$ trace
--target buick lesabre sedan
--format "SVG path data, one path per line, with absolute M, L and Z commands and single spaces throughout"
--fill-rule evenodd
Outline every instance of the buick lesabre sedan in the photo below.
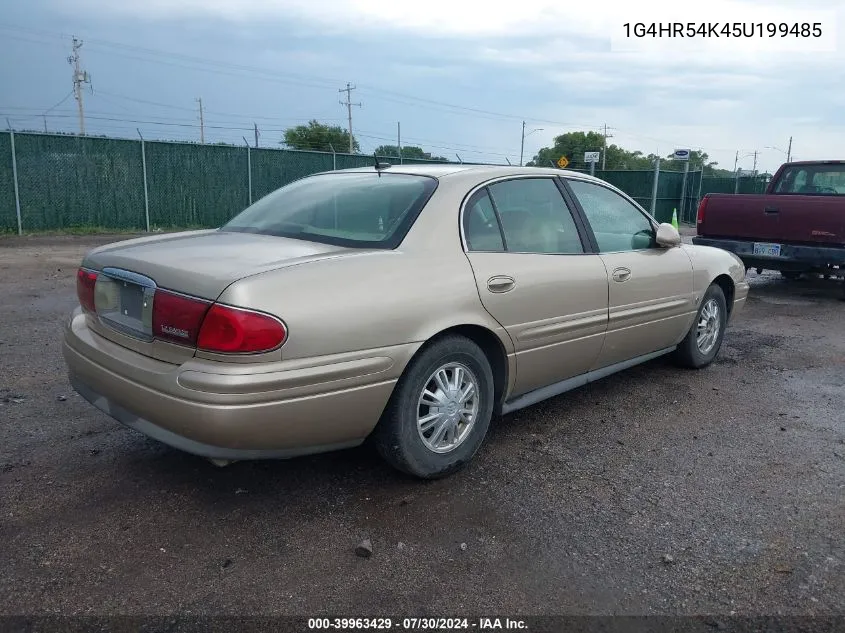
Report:
M 76 278 L 80 306 L 67 322 L 63 349 L 73 387 L 87 400 L 122 423 L 168 445 L 224 464 L 234 460 L 285 457 L 351 447 L 370 439 L 390 465 L 420 478 L 436 478 L 456 471 L 473 457 L 485 438 L 492 416 L 510 412 L 670 352 L 681 366 L 700 368 L 711 363 L 719 350 L 728 321 L 745 302 L 748 291 L 743 263 L 725 250 L 684 244 L 672 225 L 658 223 L 627 195 L 597 178 L 562 170 L 461 165 L 377 166 L 308 176 L 267 195 L 219 229 L 143 237 L 97 248 L 86 255 Z

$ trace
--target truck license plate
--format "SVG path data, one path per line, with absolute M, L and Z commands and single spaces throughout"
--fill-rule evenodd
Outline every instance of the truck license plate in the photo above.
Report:
M 753 248 L 753 254 L 756 255 L 772 257 L 779 257 L 781 254 L 781 244 L 763 243 L 754 243 Z

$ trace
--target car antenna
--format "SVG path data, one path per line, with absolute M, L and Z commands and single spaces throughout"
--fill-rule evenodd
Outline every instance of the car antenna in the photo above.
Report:
M 374 160 L 374 165 L 376 170 L 380 178 L 381 170 L 389 168 L 392 164 L 388 163 L 379 162 L 377 154 L 374 152 L 373 156 Z
M 549 162 L 552 168 L 556 168 L 556 166 L 552 160 L 550 158 Z
M 380 178 L 381 174 L 381 170 L 383 167 L 379 162 L 376 152 L 374 152 L 373 156 L 374 160 L 375 168 Z

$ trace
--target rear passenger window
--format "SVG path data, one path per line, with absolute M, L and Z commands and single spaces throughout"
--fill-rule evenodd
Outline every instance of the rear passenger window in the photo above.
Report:
M 584 250 L 575 222 L 554 180 L 550 178 L 521 178 L 494 183 L 488 187 L 501 223 L 507 251 L 521 253 L 566 254 L 582 254 Z
M 468 249 L 474 251 L 500 252 L 505 250 L 496 215 L 486 189 L 482 189 L 475 193 L 465 207 L 464 222 L 464 228 Z

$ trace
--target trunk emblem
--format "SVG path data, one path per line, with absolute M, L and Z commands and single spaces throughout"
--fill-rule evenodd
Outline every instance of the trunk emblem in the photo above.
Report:
M 190 334 L 187 330 L 182 329 L 178 328 L 168 325 L 162 325 L 161 330 L 162 332 L 173 336 L 177 336 L 185 339 L 189 338 Z

